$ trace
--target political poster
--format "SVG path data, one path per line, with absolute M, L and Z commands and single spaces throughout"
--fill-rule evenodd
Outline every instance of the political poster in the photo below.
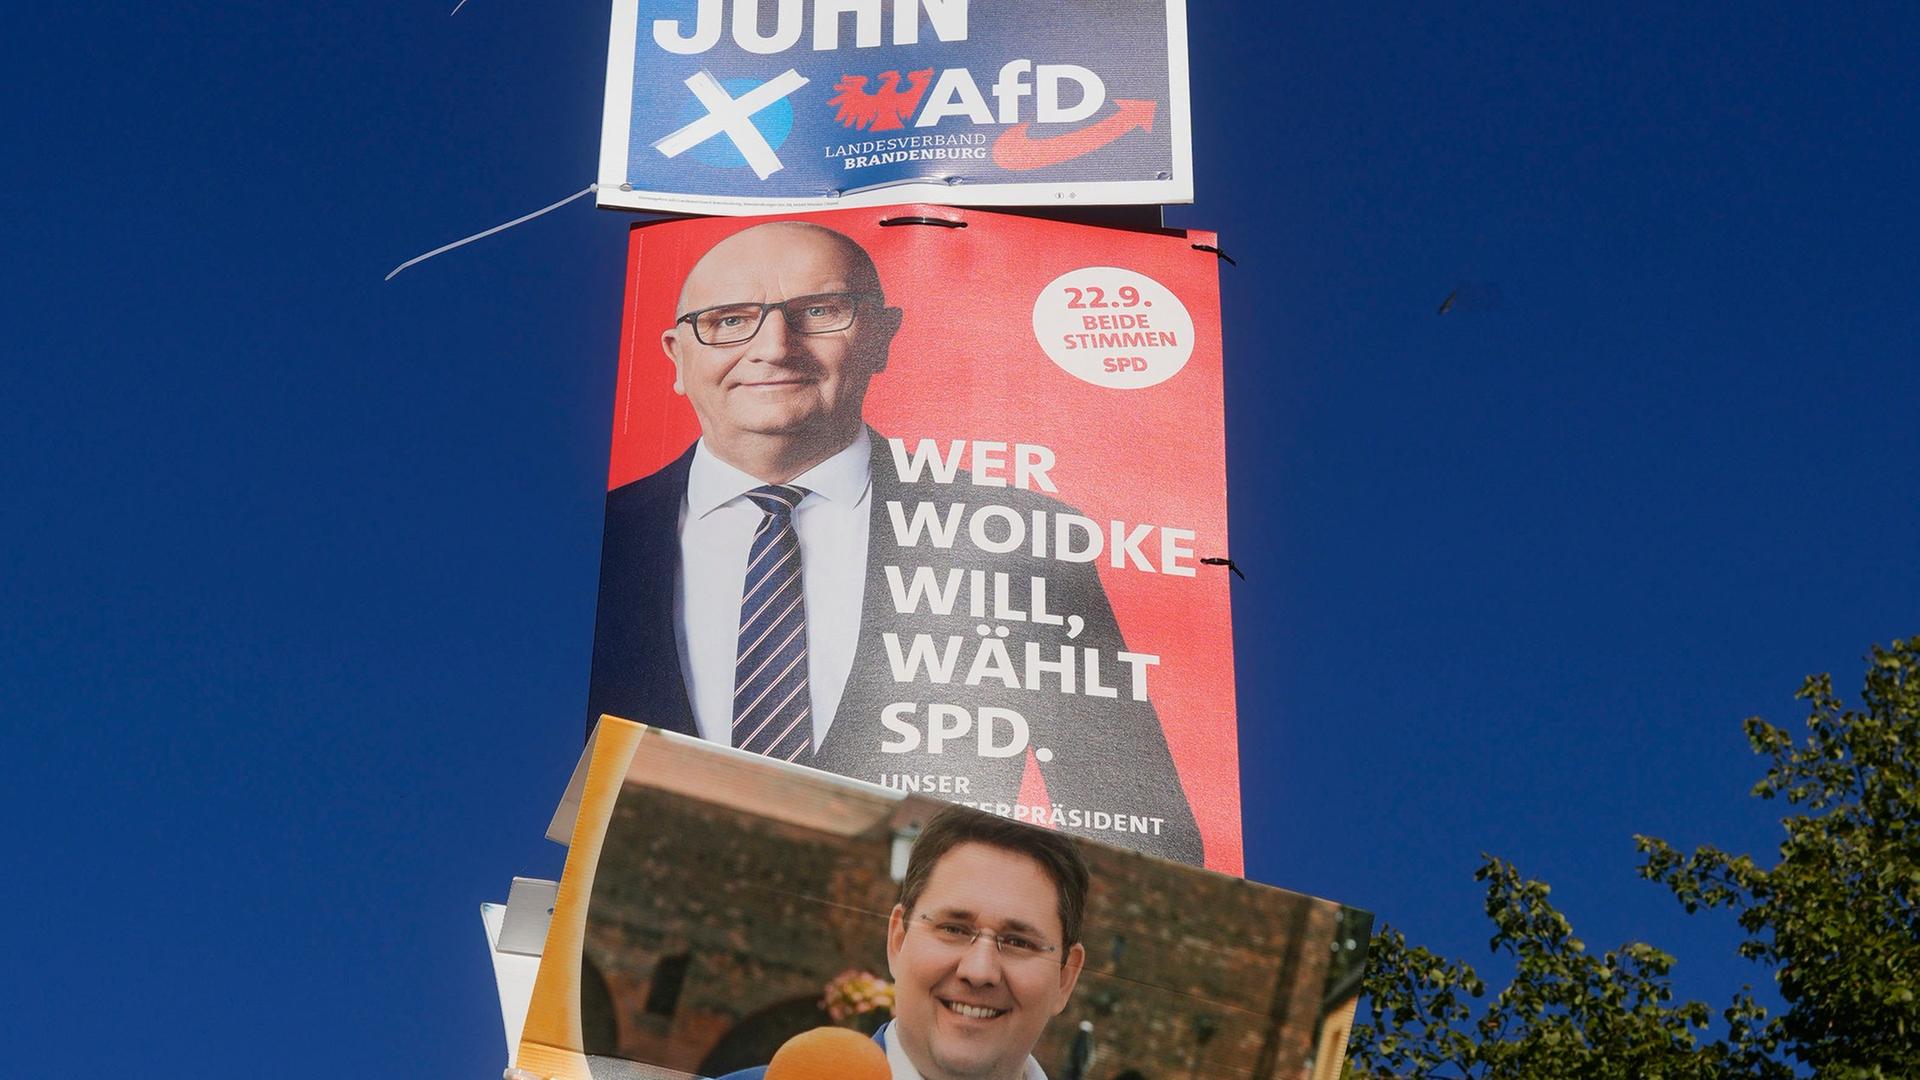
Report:
M 965 205 L 1098 205 L 1188 202 L 1193 196 L 1184 0 L 1102 0 L 1098 3 L 984 4 L 960 0 L 614 0 L 596 197 L 602 207 L 745 215 L 921 201 Z
M 1229 586 L 1217 257 L 1210 232 L 1136 233 L 1005 214 L 920 205 L 775 218 L 712 218 L 639 224 L 631 232 L 587 725 L 609 714 L 1225 872 L 1240 871 L 1241 845 Z
M 566 860 L 515 1064 L 527 1075 L 558 1080 L 806 1080 L 885 1080 L 929 1076 L 1099 1078 L 1188 1076 L 1328 1080 L 1338 1077 L 1362 976 L 1371 915 L 1337 903 L 1126 851 L 1104 843 L 610 719 L 594 737 Z

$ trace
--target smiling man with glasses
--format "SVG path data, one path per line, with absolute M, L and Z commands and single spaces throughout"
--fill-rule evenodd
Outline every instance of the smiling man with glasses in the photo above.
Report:
M 1049 1020 L 1064 1009 L 1085 960 L 1079 940 L 1089 884 L 1088 869 L 1071 841 L 1059 834 L 959 808 L 934 817 L 914 844 L 899 901 L 889 920 L 888 960 L 896 982 L 895 1020 L 887 1047 L 897 1080 L 916 1074 L 902 1071 L 898 1059 L 904 1056 L 922 1080 L 1045 1080 L 1031 1054 Z
M 714 244 L 689 270 L 659 344 L 673 371 L 673 390 L 688 400 L 702 436 L 678 462 L 609 494 L 589 722 L 605 711 L 787 760 L 816 764 L 854 668 L 869 585 L 876 441 L 861 416 L 869 383 L 885 367 L 902 312 L 888 306 L 873 259 L 846 235 L 808 222 L 782 221 L 750 226 Z
M 675 372 L 674 389 L 688 399 L 700 422 L 705 448 L 719 460 L 766 485 L 785 485 L 858 442 L 863 430 L 861 414 L 869 379 L 883 370 L 902 313 L 886 306 L 877 271 L 866 252 L 841 233 L 803 222 L 776 222 L 747 229 L 720 242 L 696 263 L 681 290 L 676 322 L 661 334 L 661 345 Z
M 886 1053 L 893 1080 L 1047 1080 L 1032 1053 L 1049 1021 L 1065 1008 L 1085 961 L 1080 939 L 1090 882 L 1087 866 L 1071 840 L 1059 834 L 959 807 L 936 814 L 916 840 L 887 929 L 887 958 L 895 983 L 895 1018 L 874 1036 Z M 724 1080 L 761 1080 L 764 1067 L 729 1074 Z

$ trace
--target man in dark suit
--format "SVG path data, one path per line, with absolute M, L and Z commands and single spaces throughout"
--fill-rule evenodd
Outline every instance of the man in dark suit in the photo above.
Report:
M 1195 864 L 1203 861 L 1198 831 L 1145 688 L 1151 658 L 1129 654 L 1093 564 L 1033 556 L 1031 544 L 998 544 L 1010 527 L 1075 514 L 1072 507 L 1022 486 L 975 487 L 964 470 L 939 484 L 909 446 L 868 429 L 861 413 L 869 380 L 883 371 L 903 312 L 888 306 L 873 259 L 848 237 L 808 222 L 774 222 L 750 227 L 719 242 L 690 270 L 662 347 L 702 427 L 701 439 L 674 463 L 608 494 L 588 725 L 605 712 L 875 782 L 913 789 Z M 1017 808 L 1027 769 L 1037 767 L 1051 804 L 1043 817 Z M 967 516 L 995 505 L 991 552 L 970 541 Z

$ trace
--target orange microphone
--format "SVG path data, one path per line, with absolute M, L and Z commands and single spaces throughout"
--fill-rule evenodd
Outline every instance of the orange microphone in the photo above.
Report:
M 892 1073 L 884 1051 L 870 1038 L 845 1028 L 819 1027 L 794 1036 L 781 1046 L 767 1067 L 764 1080 L 891 1080 Z

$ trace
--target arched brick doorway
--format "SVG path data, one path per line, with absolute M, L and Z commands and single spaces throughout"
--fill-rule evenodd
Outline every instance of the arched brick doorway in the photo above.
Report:
M 820 1006 L 818 997 L 797 997 L 770 1005 L 743 1018 L 721 1038 L 699 1067 L 699 1074 L 706 1076 L 719 1076 L 739 1069 L 766 1064 L 783 1043 L 800 1032 L 831 1023 L 831 1018 Z

